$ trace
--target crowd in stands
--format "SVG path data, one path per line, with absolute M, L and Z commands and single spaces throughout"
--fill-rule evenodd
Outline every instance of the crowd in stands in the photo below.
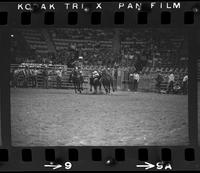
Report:
M 17 64 L 28 63 L 30 68 L 34 68 L 33 72 L 36 72 L 44 77 L 43 81 L 47 81 L 43 72 L 37 69 L 41 69 L 41 65 L 46 64 L 50 69 L 52 65 L 64 65 L 68 67 L 73 67 L 73 63 L 80 57 L 82 57 L 82 67 L 86 70 L 96 70 L 104 68 L 117 68 L 118 70 L 120 81 L 125 84 L 130 84 L 131 78 L 130 76 L 136 71 L 141 75 L 141 80 L 151 81 L 155 79 L 159 70 L 163 78 L 162 83 L 167 83 L 169 72 L 173 71 L 176 83 L 182 81 L 185 74 L 187 74 L 187 41 L 184 37 L 184 33 L 182 30 L 170 29 L 122 29 L 100 29 L 82 28 L 80 29 L 60 28 L 52 29 L 18 29 L 13 32 L 11 39 L 11 60 L 12 64 Z M 56 68 L 48 71 L 48 76 L 55 76 L 59 87 L 60 83 L 59 70 Z M 25 68 L 21 68 L 25 72 L 15 71 L 17 73 L 26 74 Z M 27 85 L 26 83 L 28 80 L 24 76 L 23 85 Z M 35 85 L 34 77 L 29 77 L 30 80 L 33 80 L 32 84 Z M 39 64 L 40 67 L 32 67 L 32 64 Z M 31 75 L 23 75 L 27 77 Z
M 14 63 L 28 62 L 43 63 L 64 64 L 70 66 L 72 62 L 80 56 L 84 58 L 83 65 L 101 65 L 111 67 L 116 63 L 123 67 L 132 66 L 136 64 L 144 64 L 141 66 L 156 67 L 167 67 L 171 66 L 176 67 L 187 67 L 187 47 L 183 32 L 179 30 L 171 29 L 167 31 L 166 29 L 125 29 L 119 29 L 117 30 L 120 47 L 117 53 L 113 51 L 113 39 L 116 35 L 116 30 L 110 29 L 96 29 L 84 28 L 80 29 L 60 28 L 55 29 L 43 30 L 20 29 L 15 32 L 15 38 L 12 39 L 15 46 L 12 47 L 13 64 Z M 19 42 L 24 42 L 23 51 L 17 46 Z

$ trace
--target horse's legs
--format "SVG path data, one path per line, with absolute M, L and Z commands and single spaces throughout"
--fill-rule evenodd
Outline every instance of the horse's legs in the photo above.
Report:
M 110 93 L 110 83 L 108 83 L 108 93 Z
M 80 83 L 80 90 L 82 91 L 83 90 L 82 83 Z
M 79 93 L 80 91 L 80 85 L 78 81 L 76 84 L 76 88 Z
M 79 93 L 80 89 L 80 88 L 78 80 L 76 84 L 76 86 Z
M 92 78 L 90 78 L 90 83 L 89 81 L 90 85 L 90 92 L 92 92 L 92 88 L 93 84 L 92 82 Z
M 100 82 L 99 87 L 100 92 L 101 90 L 101 86 L 102 86 Z
M 83 82 L 81 82 L 81 89 L 83 92 Z
M 114 89 L 113 80 L 110 81 L 110 82 L 113 92 L 116 91 Z
M 72 83 L 74 84 L 74 88 L 76 94 L 77 93 L 76 86 L 76 82 Z
M 105 83 L 104 82 L 102 83 L 106 93 L 107 95 L 108 91 Z
M 79 81 L 78 84 L 78 89 L 81 94 L 82 88 L 81 87 L 81 83 Z
M 82 91 L 80 87 L 79 89 L 79 93 L 82 93 Z
M 84 82 L 84 78 L 82 76 L 80 82 L 82 92 L 84 89 L 83 88 Z
M 98 85 L 94 84 L 94 93 L 97 94 L 97 86 Z

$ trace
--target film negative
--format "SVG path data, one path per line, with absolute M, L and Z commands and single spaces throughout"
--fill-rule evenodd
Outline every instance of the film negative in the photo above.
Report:
M 0 171 L 116 171 L 120 170 L 127 171 L 159 171 L 200 170 L 200 155 L 199 151 L 200 137 L 199 122 L 200 72 L 199 48 L 200 42 L 200 3 L 194 1 L 182 2 L 161 2 L 142 1 L 132 2 L 94 2 L 11 2 L 0 3 L 0 50 L 1 54 L 0 71 L 0 95 L 1 99 L 0 134 Z

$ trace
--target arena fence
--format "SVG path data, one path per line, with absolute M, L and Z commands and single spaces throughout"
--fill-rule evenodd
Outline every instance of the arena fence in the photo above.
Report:
M 47 84 L 48 88 L 72 89 L 73 88 L 73 84 L 69 81 L 69 76 L 72 71 L 72 68 L 67 68 L 66 66 L 62 65 L 50 65 L 52 66 L 44 67 L 47 69 L 48 73 Z M 129 91 L 133 91 L 133 80 L 130 76 L 130 72 L 125 68 L 117 68 L 119 69 L 110 68 L 110 73 L 113 77 L 114 81 L 114 86 L 115 90 Z M 140 79 L 138 87 L 138 91 L 154 92 L 156 89 L 155 84 L 156 86 L 156 81 L 155 79 L 157 75 L 157 74 L 156 70 L 149 70 L 148 72 L 145 67 L 140 74 Z M 30 64 L 29 69 L 33 69 L 38 71 L 36 78 L 36 86 L 34 87 L 40 88 L 44 88 L 45 86 L 45 82 L 44 77 L 42 73 L 42 71 L 44 68 L 42 65 L 31 65 Z M 84 68 L 82 69 L 84 78 L 84 86 L 83 84 L 84 89 L 89 89 L 89 78 L 92 71 L 97 70 L 98 67 L 92 67 L 88 68 Z M 168 71 L 163 70 L 162 74 L 164 78 L 164 80 L 161 85 L 161 90 L 166 90 L 167 86 L 168 75 Z M 18 75 L 18 87 L 24 87 L 24 85 L 25 77 L 22 75 Z M 13 71 L 17 69 L 25 69 L 25 66 L 22 65 L 12 64 L 10 70 L 11 71 Z M 27 83 L 26 87 L 33 87 L 32 79 L 28 77 L 27 79 Z M 175 73 L 175 80 L 178 81 L 182 80 L 179 73 Z M 62 70 L 62 77 L 58 79 L 58 76 L 55 72 L 58 70 Z M 14 86 L 14 78 L 11 74 L 11 86 Z M 151 69 L 152 68 L 147 68 L 147 69 Z M 186 72 L 185 70 L 184 73 Z

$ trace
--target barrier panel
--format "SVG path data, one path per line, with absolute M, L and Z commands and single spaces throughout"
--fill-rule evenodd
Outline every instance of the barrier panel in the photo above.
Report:
M 54 88 L 71 89 L 73 88 L 73 84 L 69 80 L 69 76 L 72 71 L 72 68 L 67 68 L 66 66 L 60 65 L 50 65 L 52 66 L 46 68 L 48 72 L 48 76 L 46 79 L 42 73 L 43 68 L 45 67 L 31 67 L 30 65 L 30 69 L 34 69 L 38 70 L 38 72 L 35 81 L 36 79 L 36 86 L 34 87 L 41 88 Z M 125 68 L 110 68 L 109 71 L 113 79 L 113 85 L 115 90 L 128 91 L 133 91 L 133 77 L 129 75 L 132 73 L 127 69 Z M 154 70 L 154 72 L 145 72 L 145 70 L 139 74 L 140 78 L 138 87 L 138 91 L 149 92 L 155 92 L 156 90 L 156 82 L 155 77 L 156 79 L 157 74 Z M 14 81 L 18 83 L 18 87 L 33 87 L 33 82 L 31 78 L 29 77 L 24 77 L 23 74 L 19 75 L 18 75 L 17 79 L 11 78 L 11 86 L 13 86 Z M 83 84 L 84 89 L 89 89 L 89 79 L 91 72 L 95 70 L 100 70 L 96 67 L 90 68 L 84 68 L 82 69 L 84 80 L 84 86 Z M 161 90 L 166 90 L 167 88 L 168 72 L 164 72 L 162 73 L 164 80 L 161 85 Z M 10 71 L 17 69 L 24 69 L 24 67 L 14 64 L 12 64 L 10 69 L 12 70 Z M 57 70 L 61 70 L 62 68 L 62 76 L 60 79 L 56 73 Z M 180 78 L 179 73 L 175 73 L 175 78 L 176 80 L 180 80 Z M 24 84 L 25 81 L 28 84 Z M 44 83 L 46 82 L 47 84 Z

